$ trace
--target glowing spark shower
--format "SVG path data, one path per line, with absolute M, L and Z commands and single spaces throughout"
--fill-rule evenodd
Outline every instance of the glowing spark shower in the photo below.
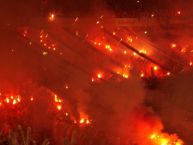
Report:
M 72 0 L 68 1 L 58 0 L 31 0 L 22 2 L 7 0 L 0 2 L 0 15 L 1 19 L 0 26 L 0 139 L 1 145 L 14 143 L 28 145 L 34 144 L 55 145 L 180 145 L 189 145 L 193 142 L 192 133 L 193 112 L 192 105 L 193 68 L 192 13 L 192 0 L 183 1 L 179 0 L 174 2 L 166 0 L 98 0 L 94 1 L 84 0 Z

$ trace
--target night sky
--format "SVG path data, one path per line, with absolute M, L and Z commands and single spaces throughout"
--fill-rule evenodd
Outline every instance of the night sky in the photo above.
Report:
M 191 6 L 193 1 L 189 0 L 184 1 L 180 0 L 144 0 L 89 0 L 35 0 L 27 0 L 29 1 L 23 0 L 14 1 L 10 0 L 1 0 L 0 4 L 1 3 L 0 7 L 2 12 L 0 13 L 7 13 L 7 15 L 43 15 L 49 12 L 50 11 L 58 11 L 64 15 L 65 16 L 75 16 L 73 15 L 87 16 L 90 14 L 96 14 L 106 10 L 112 11 L 117 17 L 137 17 L 142 15 L 146 15 L 149 13 L 154 13 L 158 15 L 163 17 L 166 16 L 172 16 L 179 10 L 183 11 L 183 14 L 189 15 L 193 15 L 192 14 Z

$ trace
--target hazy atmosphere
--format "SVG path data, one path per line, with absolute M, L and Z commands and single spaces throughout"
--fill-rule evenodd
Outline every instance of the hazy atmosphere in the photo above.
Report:
M 170 0 L 46 0 L 0 0 L 0 7 L 0 122 L 0 145 L 192 145 L 193 141 L 193 39 L 193 18 L 193 0 Z

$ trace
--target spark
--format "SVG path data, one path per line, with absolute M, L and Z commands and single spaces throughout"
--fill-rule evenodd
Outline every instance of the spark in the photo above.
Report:
M 57 103 L 61 103 L 62 102 L 61 98 L 60 100 L 56 94 L 54 96 L 54 101 Z
M 91 81 L 94 82 L 95 80 L 96 79 L 92 78 Z
M 6 103 L 9 103 L 11 101 L 9 100 L 11 99 L 7 98 L 5 99 Z
M 94 45 L 97 45 L 97 43 L 98 42 L 94 41 Z
M 122 52 L 126 55 L 128 53 L 127 50 L 125 50 Z
M 52 21 L 50 22 L 54 21 L 55 17 L 55 14 L 54 13 L 50 13 L 48 17 L 49 21 Z
M 190 64 L 188 65 L 193 66 L 193 62 L 192 61 L 188 63 Z
M 45 51 L 41 54 L 45 56 L 48 55 L 48 52 Z
M 139 51 L 139 53 L 146 54 L 147 54 L 147 50 L 143 49 Z
M 65 85 L 65 89 L 69 89 L 69 86 L 67 85 Z
M 90 124 L 90 120 L 87 119 L 86 122 L 86 124 Z
M 127 39 L 128 42 L 132 43 L 133 42 L 133 38 L 130 36 L 128 36 Z
M 68 116 L 69 116 L 69 113 L 66 112 L 65 115 Z
M 81 118 L 79 122 L 81 125 L 87 125 L 91 123 L 89 119 L 83 118 Z
M 31 96 L 30 101 L 33 101 L 35 99 L 32 97 Z
M 18 102 L 14 99 L 12 104 L 14 105 Z
M 62 106 L 61 105 L 57 105 L 57 109 L 60 111 L 62 108 Z
M 26 37 L 28 33 L 28 31 L 26 30 L 24 30 L 23 35 L 23 37 Z
M 42 44 L 46 47 L 47 45 L 47 43 Z
M 186 48 L 182 48 L 180 51 L 181 53 L 185 53 L 187 51 Z
M 125 66 L 124 64 L 124 68 L 131 68 L 131 66 L 126 64 Z
M 170 76 L 172 74 L 169 72 L 167 72 L 167 76 Z
M 105 47 L 108 51 L 112 52 L 113 50 L 109 44 L 106 44 Z
M 98 73 L 97 76 L 98 79 L 102 79 L 103 77 L 103 73 Z
M 19 95 L 17 98 L 18 103 L 19 102 L 21 102 L 21 97 Z
M 123 78 L 129 78 L 129 75 L 125 73 L 121 76 L 123 76 Z
M 181 11 L 179 9 L 177 12 L 178 15 L 181 15 Z
M 103 45 L 99 42 L 98 45 L 99 46 Z
M 75 123 L 73 124 L 77 124 L 77 121 L 76 120 L 72 121 Z
M 143 73 L 141 73 L 140 76 L 142 78 L 146 75 Z
M 76 23 L 79 19 L 79 17 L 76 17 L 74 23 Z
M 85 121 L 84 117 L 83 119 L 82 117 L 79 122 L 81 124 L 83 124 Z
M 155 14 L 151 14 L 152 19 L 154 16 L 155 18 Z
M 133 52 L 133 56 L 137 56 L 137 53 Z
M 154 66 L 153 69 L 155 71 L 159 70 L 158 69 L 158 66 Z
M 176 48 L 178 46 L 174 43 L 172 43 L 171 46 L 171 48 Z

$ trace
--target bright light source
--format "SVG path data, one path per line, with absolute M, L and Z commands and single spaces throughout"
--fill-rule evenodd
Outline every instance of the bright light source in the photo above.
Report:
M 57 109 L 60 111 L 62 108 L 62 106 L 61 105 L 57 105 Z
M 142 78 L 145 76 L 144 73 L 141 73 L 140 76 Z
M 181 15 L 181 11 L 180 10 L 176 12 L 178 13 L 176 14 Z
M 193 66 L 193 62 L 192 61 L 188 63 L 190 64 L 188 65 Z
M 98 73 L 97 76 L 100 80 L 103 76 L 103 74 L 102 73 Z
M 54 21 L 55 17 L 55 14 L 54 13 L 50 13 L 48 18 L 50 22 L 51 21 Z
M 159 70 L 158 69 L 158 66 L 154 66 L 153 69 L 155 71 Z
M 176 48 L 178 46 L 174 43 L 172 43 L 171 46 L 172 48 Z

